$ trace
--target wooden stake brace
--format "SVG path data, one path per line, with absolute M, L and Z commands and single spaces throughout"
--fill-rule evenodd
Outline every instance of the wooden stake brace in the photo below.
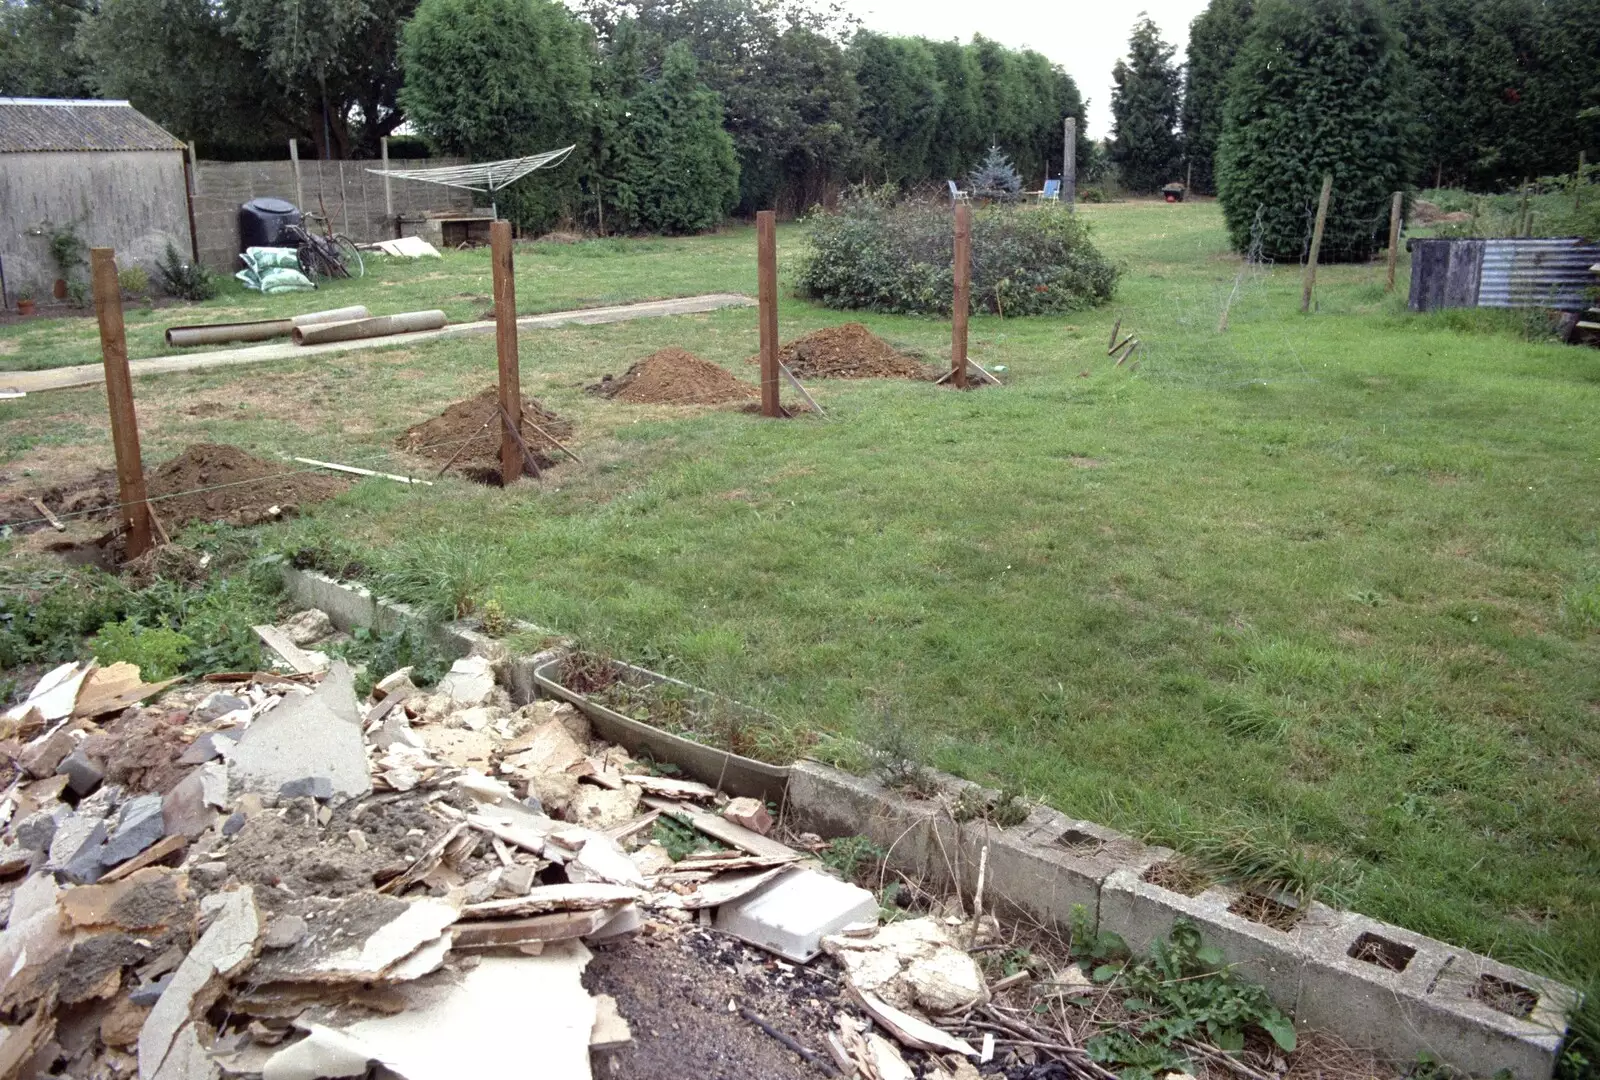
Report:
M 520 458 L 517 469 L 519 476 L 523 466 L 537 479 L 542 479 L 542 473 L 536 461 L 528 450 L 516 423 L 508 412 L 502 406 L 500 413 L 503 428 L 520 452 Z M 505 484 L 503 472 L 502 487 Z

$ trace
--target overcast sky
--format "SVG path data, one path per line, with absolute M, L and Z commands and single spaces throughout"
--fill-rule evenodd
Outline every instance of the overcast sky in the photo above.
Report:
M 933 39 L 958 38 L 965 42 L 978 33 L 1012 48 L 1032 48 L 1062 66 L 1076 81 L 1081 92 L 1088 100 L 1089 133 L 1094 140 L 1108 136 L 1110 128 L 1111 68 L 1125 54 L 1129 35 L 1141 9 L 1148 11 L 1166 41 L 1176 46 L 1178 62 L 1182 62 L 1190 23 L 1206 6 L 1205 0 L 1148 0 L 1142 5 L 1044 0 L 844 0 L 845 6 L 861 18 L 868 29 L 899 35 L 917 35 Z

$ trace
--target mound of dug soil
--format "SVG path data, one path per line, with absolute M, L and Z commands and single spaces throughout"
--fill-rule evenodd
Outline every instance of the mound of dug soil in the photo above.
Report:
M 858 323 L 849 323 L 812 332 L 788 343 L 780 349 L 779 358 L 798 378 L 900 378 L 923 379 L 929 376 L 920 362 L 895 350 L 891 345 Z M 758 363 L 760 358 L 753 358 L 751 363 Z
M 451 461 L 451 467 L 474 479 L 499 484 L 501 429 L 497 388 L 489 387 L 474 397 L 453 403 L 439 416 L 409 428 L 394 444 L 409 453 L 442 462 Z M 540 471 L 554 464 L 561 453 L 555 441 L 567 442 L 573 431 L 572 424 L 546 409 L 535 398 L 523 397 L 522 402 L 522 438 Z
M 630 403 L 688 405 L 710 405 L 751 400 L 759 397 L 759 388 L 737 378 L 725 369 L 679 348 L 667 347 L 634 364 L 620 377 L 604 376 L 600 382 L 589 387 L 589 392 Z
M 349 488 L 350 481 L 322 473 L 300 471 L 303 466 L 261 460 L 229 445 L 195 444 L 161 466 L 148 478 L 147 490 L 158 518 L 169 531 L 195 521 L 219 521 L 235 524 L 254 524 L 277 516 L 271 513 L 273 506 L 286 515 L 303 505 L 326 500 Z

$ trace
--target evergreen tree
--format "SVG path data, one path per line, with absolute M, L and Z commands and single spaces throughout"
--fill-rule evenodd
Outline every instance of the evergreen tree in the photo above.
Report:
M 399 100 L 414 124 L 441 150 L 480 160 L 493 160 L 589 142 L 592 48 L 587 30 L 556 0 L 422 0 L 413 19 L 404 28 L 400 55 L 405 77 Z M 539 171 L 496 196 L 501 209 L 523 228 L 537 231 L 549 228 L 579 205 L 578 175 L 589 164 L 580 160 L 552 171 Z
M 1191 24 L 1187 55 L 1182 113 L 1183 143 L 1188 162 L 1192 167 L 1192 185 L 1198 192 L 1215 193 L 1214 158 L 1223 123 L 1229 72 L 1248 34 L 1255 0 L 1211 0 L 1207 8 Z
M 1009 157 L 996 145 L 992 145 L 978 166 L 968 174 L 968 187 L 972 194 L 981 198 L 1011 201 L 1017 197 L 1022 187 L 1022 179 Z
M 686 43 L 676 42 L 668 49 L 659 80 L 643 86 L 629 101 L 628 116 L 618 136 L 627 147 L 627 170 L 621 182 L 629 191 L 633 207 L 631 224 L 635 229 L 672 234 L 702 231 L 717 226 L 739 201 L 738 166 L 732 139 L 722 127 L 722 102 L 699 80 L 696 62 Z
M 893 38 L 863 30 L 852 41 L 849 52 L 862 95 L 861 119 L 868 169 L 889 182 L 902 183 L 925 178 L 929 174 L 930 152 L 938 129 L 943 93 L 934 56 L 922 40 L 914 38 Z
M 987 130 L 982 116 L 980 96 L 983 74 L 972 52 L 957 41 L 939 41 L 928 44 L 935 59 L 942 95 L 937 137 L 930 151 L 930 180 L 954 179 L 961 176 L 990 143 L 992 133 Z
M 1174 49 L 1160 38 L 1159 30 L 1146 14 L 1141 14 L 1130 39 L 1128 60 L 1119 60 L 1113 70 L 1112 112 L 1113 116 L 1112 160 L 1119 166 L 1123 185 L 1135 192 L 1153 192 L 1177 176 L 1183 151 L 1176 130 L 1179 112 L 1181 73 L 1173 62 Z
M 1264 254 L 1275 259 L 1295 259 L 1308 247 L 1312 221 L 1323 175 L 1333 173 L 1333 195 L 1321 255 L 1328 260 L 1361 260 L 1372 255 L 1386 226 L 1389 197 L 1411 174 L 1403 63 L 1397 38 L 1375 0 L 1261 0 L 1251 34 L 1234 67 L 1217 160 L 1218 191 L 1233 244 L 1241 251 L 1248 247 L 1258 211 L 1262 216 Z

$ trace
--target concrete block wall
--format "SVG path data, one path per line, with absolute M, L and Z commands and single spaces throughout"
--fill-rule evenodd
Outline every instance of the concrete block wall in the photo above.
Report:
M 1424 1052 L 1471 1075 L 1487 1077 L 1505 1069 L 1518 1080 L 1550 1080 L 1576 993 L 1556 982 L 1355 913 L 1268 896 L 1279 927 L 1257 920 L 1263 900 L 1216 884 L 1191 897 L 1145 880 L 1152 870 L 1176 855 L 1096 824 L 1033 805 L 1024 823 L 1004 830 L 980 819 L 957 824 L 949 811 L 954 795 L 971 784 L 941 776 L 942 799 L 917 800 L 811 761 L 793 765 L 785 810 L 796 827 L 827 837 L 863 834 L 889 853 L 890 866 L 937 886 L 958 883 L 963 897 L 972 897 L 981 861 L 984 865 L 986 907 L 1047 928 L 1070 932 L 1077 909 L 1099 930 L 1116 933 L 1136 952 L 1145 952 L 1181 918 L 1191 922 L 1244 978 L 1259 985 L 1305 1030 L 1324 1030 L 1405 1065 Z
M 324 204 L 335 229 L 361 244 L 395 237 L 395 223 L 386 210 L 384 177 L 367 172 L 367 168 L 381 168 L 381 161 L 327 161 L 301 159 L 298 187 L 293 161 L 218 162 L 200 161 L 194 169 L 196 230 L 202 263 L 212 269 L 230 274 L 239 269 L 238 208 L 256 197 L 279 197 L 299 206 L 303 211 L 320 213 Z M 428 213 L 465 212 L 472 208 L 472 192 L 422 182 L 390 178 L 393 214 L 410 217 Z M 393 169 L 465 164 L 464 158 L 437 158 L 419 162 L 390 162 Z
M 934 889 L 956 889 L 971 898 L 982 866 L 986 908 L 1063 932 L 1072 932 L 1078 911 L 1095 929 L 1116 933 L 1137 953 L 1168 935 L 1179 918 L 1189 921 L 1241 976 L 1263 987 L 1302 1029 L 1326 1031 L 1405 1065 L 1424 1052 L 1473 1076 L 1489 1077 L 1504 1070 L 1518 1080 L 1550 1080 L 1577 994 L 1558 982 L 1358 914 L 1274 897 L 1281 928 L 1250 917 L 1261 912 L 1237 889 L 1213 884 L 1192 897 L 1146 880 L 1173 852 L 1035 804 L 1015 827 L 1000 828 L 984 820 L 957 822 L 949 809 L 964 789 L 994 796 L 959 778 L 939 775 L 937 798 L 919 799 L 813 761 L 792 765 L 783 810 L 789 825 L 827 838 L 861 835 L 885 851 L 887 864 Z M 324 609 L 341 630 L 360 625 L 391 627 L 413 616 L 410 610 L 323 575 L 285 568 L 285 584 L 297 602 Z M 496 644 L 462 627 L 443 630 L 457 655 Z M 511 657 L 509 668 L 525 675 L 540 658 Z

